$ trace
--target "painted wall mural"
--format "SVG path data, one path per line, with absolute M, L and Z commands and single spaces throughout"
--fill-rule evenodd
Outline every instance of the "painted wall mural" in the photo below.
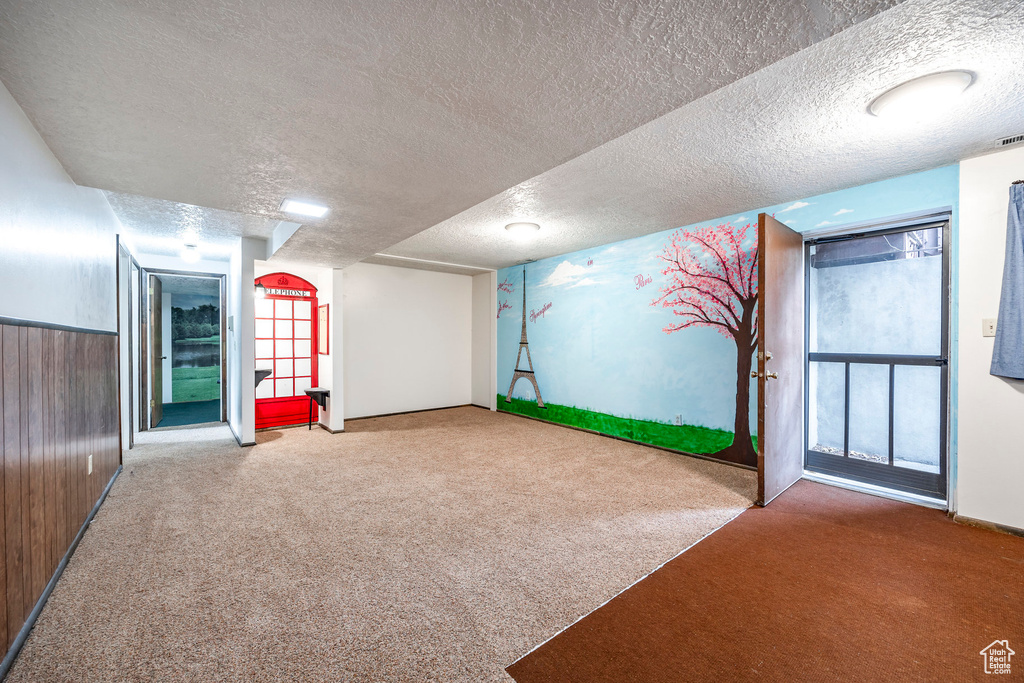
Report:
M 757 213 L 763 210 L 799 231 L 878 220 L 930 209 L 954 207 L 954 229 L 959 169 L 951 166 L 763 209 L 500 270 L 498 274 L 498 385 L 509 388 L 497 397 L 499 409 L 660 446 L 749 465 L 756 464 L 756 385 L 749 381 L 757 346 Z
M 758 263 L 757 224 L 748 223 L 741 228 L 725 223 L 714 227 L 680 230 L 673 234 L 659 257 L 665 265 L 661 272 L 666 279 L 660 290 L 662 294 L 651 303 L 672 310 L 674 320 L 662 329 L 668 334 L 692 328 L 708 328 L 736 344 L 736 394 L 732 444 L 713 455 L 721 459 L 756 466 L 757 454 L 751 439 L 749 407 L 752 358 L 758 343 L 757 319 Z M 637 287 L 646 283 L 638 277 Z

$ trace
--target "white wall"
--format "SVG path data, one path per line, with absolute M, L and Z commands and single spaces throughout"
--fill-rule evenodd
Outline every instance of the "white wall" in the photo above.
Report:
M 497 271 L 473 276 L 472 281 L 472 403 L 496 411 L 496 351 L 497 323 L 496 315 L 497 307 Z
M 320 411 L 320 423 L 333 432 L 344 431 L 345 400 L 344 391 L 344 346 L 343 331 L 344 327 L 343 298 L 344 274 L 342 269 L 332 269 L 321 274 L 318 284 L 320 305 L 329 304 L 329 321 L 328 354 L 320 355 L 319 380 L 320 386 L 329 389 L 331 393 L 326 408 Z
M 1005 246 L 1009 187 L 1014 180 L 1024 179 L 1024 146 L 964 161 L 960 169 L 959 334 L 957 485 L 957 513 L 963 516 L 1024 529 L 1024 382 L 990 376 L 989 372 L 994 339 L 982 337 L 982 319 L 997 317 Z
M 348 418 L 470 404 L 472 391 L 472 278 L 468 276 L 368 264 L 356 264 L 344 269 L 344 331 L 343 338 L 344 378 L 344 415 Z
M 0 290 L 8 294 L 0 298 L 0 316 L 107 331 L 117 331 L 116 281 L 116 235 L 120 226 L 103 194 L 97 190 L 79 187 L 70 179 L 5 87 L 0 83 Z
M 267 240 L 246 237 L 240 239 L 231 256 L 227 281 L 227 314 L 229 318 L 229 326 L 227 346 L 228 392 L 228 420 L 233 433 L 242 445 L 251 445 L 255 443 L 255 317 L 254 294 L 255 261 L 267 257 Z

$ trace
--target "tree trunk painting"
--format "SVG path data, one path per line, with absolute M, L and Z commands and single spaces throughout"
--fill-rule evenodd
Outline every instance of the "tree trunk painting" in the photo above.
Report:
M 724 223 L 715 227 L 695 229 L 682 229 L 673 234 L 659 257 L 665 264 L 662 274 L 669 278 L 652 305 L 670 309 L 680 319 L 663 329 L 667 334 L 693 327 L 705 327 L 713 329 L 734 342 L 737 349 L 736 399 L 733 440 L 731 445 L 711 455 L 727 461 L 756 466 L 757 455 L 752 443 L 749 425 L 750 376 L 752 365 L 752 355 L 759 344 L 756 313 L 758 277 L 757 270 L 758 251 L 756 226 L 749 224 L 741 228 Z

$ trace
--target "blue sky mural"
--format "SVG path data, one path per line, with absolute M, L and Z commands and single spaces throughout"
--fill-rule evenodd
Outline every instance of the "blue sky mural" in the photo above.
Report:
M 690 328 L 669 334 L 662 330 L 674 322 L 671 310 L 652 305 L 669 278 L 661 273 L 665 265 L 659 258 L 675 229 L 527 264 L 526 323 L 532 360 L 544 402 L 622 417 L 732 431 L 735 413 L 737 358 L 736 343 L 710 328 Z M 738 228 L 750 223 L 750 235 L 756 235 L 757 213 L 765 211 L 799 232 L 859 224 L 945 207 L 957 208 L 958 167 L 951 166 L 685 226 L 694 229 L 729 224 Z M 521 333 L 523 265 L 498 272 L 498 390 L 503 397 L 512 378 Z M 535 401 L 532 385 L 520 380 L 512 396 Z M 752 386 L 750 415 L 751 433 L 756 433 L 756 397 Z

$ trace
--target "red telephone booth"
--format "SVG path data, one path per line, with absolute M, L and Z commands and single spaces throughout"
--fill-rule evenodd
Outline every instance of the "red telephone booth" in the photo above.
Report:
M 271 374 L 256 387 L 256 429 L 303 424 L 307 422 L 310 403 L 303 390 L 316 386 L 318 381 L 317 352 L 317 290 L 312 284 L 294 275 L 278 272 L 256 278 L 255 284 L 265 286 L 265 298 L 255 300 L 255 362 L 257 370 L 271 370 Z

